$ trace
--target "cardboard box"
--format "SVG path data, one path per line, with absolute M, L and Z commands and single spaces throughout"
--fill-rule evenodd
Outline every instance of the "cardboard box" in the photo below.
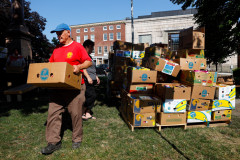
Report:
M 153 92 L 153 88 L 154 84 L 129 84 L 127 87 L 127 92 L 131 93 L 132 94 L 141 94 L 145 93 L 148 94 L 152 94 Z
M 198 71 L 188 71 L 184 70 L 186 71 L 181 71 L 180 76 L 180 78 L 181 82 L 186 84 L 191 85 L 198 86 L 196 85 L 203 86 L 216 86 L 217 74 L 217 72 Z
M 140 59 L 144 58 L 145 54 L 145 51 L 133 51 L 132 54 L 132 58 L 135 59 Z
M 129 67 L 127 70 L 127 72 L 128 82 L 132 84 L 133 83 L 156 83 L 157 75 L 157 71 L 143 70 L 132 70 L 135 68 Z
M 116 51 L 115 55 L 121 57 L 131 57 L 131 51 L 124 50 L 126 51 L 122 50 L 116 50 Z
M 29 69 L 27 83 L 30 84 L 42 87 L 59 88 L 76 89 L 80 89 L 81 87 L 82 78 L 82 74 L 74 74 L 73 71 L 73 66 L 69 64 L 66 62 L 56 62 L 52 63 L 33 63 L 29 65 Z
M 167 53 L 167 48 L 157 47 L 159 46 L 152 46 L 154 47 L 150 47 L 146 48 L 145 53 L 146 57 L 154 56 L 155 57 L 161 58 L 165 57 L 165 56 Z
M 209 110 L 210 100 L 202 99 L 191 99 L 189 103 L 189 106 L 188 110 L 191 111 L 200 111 Z
M 212 114 L 212 120 L 215 121 L 220 121 L 231 120 L 231 118 L 232 110 L 220 110 L 218 111 L 213 111 Z
M 178 50 L 176 55 L 175 56 L 176 59 L 181 58 L 195 59 L 196 58 L 206 58 L 204 57 L 205 55 L 204 50 L 202 49 L 180 49 L 182 50 Z
M 162 111 L 165 113 L 177 113 L 182 112 L 180 113 L 186 112 L 187 102 L 185 99 L 165 99 L 165 101 L 163 101 L 162 107 Z
M 228 100 L 224 99 L 226 100 L 223 99 L 221 100 L 216 99 L 212 101 L 211 100 L 210 106 L 210 108 L 212 111 L 225 110 L 231 109 L 235 109 L 235 98 L 232 98 Z
M 200 86 L 193 86 L 192 89 L 192 94 L 191 98 L 194 99 L 208 99 L 210 100 L 214 99 L 215 91 L 216 87 Z
M 200 70 L 200 65 L 201 65 L 199 60 L 195 59 L 190 59 L 182 58 L 178 58 L 180 59 L 176 59 L 173 61 L 177 63 L 181 66 L 181 70 Z
M 126 57 L 114 56 L 114 65 L 128 66 L 132 65 L 131 59 L 128 57 Z
M 180 65 L 176 63 L 169 61 L 165 59 L 160 58 L 151 56 L 150 58 L 149 56 L 149 68 L 150 68 L 157 71 L 161 71 L 163 73 L 176 77 L 178 74 L 180 70 Z
M 155 113 L 136 113 L 128 112 L 128 117 L 127 115 L 129 123 L 133 125 L 133 126 L 146 127 L 154 127 L 156 123 L 155 118 Z
M 190 100 L 191 92 L 191 87 L 189 86 L 184 85 L 180 83 L 156 83 L 155 86 L 155 94 L 161 98 L 164 99 L 183 99 Z
M 158 109 L 160 110 L 162 102 L 161 99 L 153 95 L 141 95 L 133 94 L 135 95 L 130 94 L 132 95 L 128 95 L 128 105 L 131 109 L 131 112 L 136 113 L 155 113 Z
M 215 98 L 218 99 L 225 99 L 230 100 L 228 99 L 235 98 L 236 96 L 236 90 L 235 85 L 225 85 L 221 84 L 216 86 L 216 91 Z
M 162 113 L 157 113 L 156 120 L 156 122 L 160 124 L 161 125 L 171 125 L 186 124 L 187 114 L 186 112 L 182 113 L 166 113 L 160 112 Z
M 205 49 L 205 28 L 198 28 L 200 29 L 193 30 L 193 27 L 189 27 L 191 28 L 185 29 L 180 31 L 179 38 L 179 49 Z
M 207 110 L 205 111 L 188 111 L 187 119 L 187 123 L 194 123 L 203 122 L 207 122 L 211 121 L 211 110 Z

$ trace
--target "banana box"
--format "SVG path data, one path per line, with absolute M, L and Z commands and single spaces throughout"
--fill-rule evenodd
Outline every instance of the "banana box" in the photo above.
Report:
M 160 112 L 162 113 L 157 113 L 156 118 L 156 122 L 161 125 L 173 125 L 182 124 L 186 124 L 186 118 L 187 114 L 186 112 L 182 113 L 168 113 Z
M 192 88 L 192 92 L 191 96 L 192 94 L 191 98 L 194 99 L 207 99 L 212 100 L 214 99 L 215 91 L 216 87 L 200 86 L 193 86 Z
M 138 70 L 133 67 L 128 67 L 127 72 L 128 82 L 132 84 L 133 83 L 156 83 L 157 77 L 157 71 L 153 71 L 148 69 L 147 71 L 147 69 L 143 70 Z
M 184 85 L 180 83 L 156 83 L 155 86 L 155 94 L 161 98 L 164 99 L 183 99 L 190 100 L 191 92 L 191 87 L 189 86 Z
M 166 59 L 156 57 L 150 56 L 148 60 L 149 68 L 157 71 L 160 71 L 165 74 L 170 75 L 174 77 L 176 77 L 177 76 L 179 72 L 181 67 L 180 66 L 180 65 L 174 62 L 170 61 Z
M 165 99 L 165 100 L 162 105 L 162 111 L 165 113 L 173 113 L 186 112 L 187 102 L 185 99 Z
M 165 57 L 165 56 L 167 53 L 167 48 L 157 47 L 159 46 L 152 46 L 154 47 L 149 47 L 145 49 L 145 53 L 147 57 L 154 56 L 155 57 L 159 57 L 160 58 Z
M 211 112 L 212 114 L 211 110 L 207 110 L 205 111 L 188 111 L 187 119 L 187 123 L 191 123 L 206 122 L 210 122 L 211 120 Z
M 191 99 L 190 101 L 188 110 L 191 111 L 200 111 L 209 110 L 210 100 L 202 99 Z
M 210 86 L 216 86 L 217 76 L 217 72 L 200 71 L 199 70 L 197 71 L 189 71 L 185 70 L 181 72 L 180 79 L 182 83 L 185 83 L 191 85 Z
M 145 54 L 145 51 L 133 51 L 132 54 L 132 58 L 135 59 L 140 59 L 144 58 Z
M 236 97 L 236 89 L 235 85 L 225 85 L 221 84 L 216 86 L 216 91 L 215 98 L 218 99 L 225 99 L 229 100 Z
M 194 58 L 196 59 L 180 58 L 178 59 L 176 59 L 173 61 L 177 63 L 181 66 L 181 70 L 195 70 L 206 69 L 206 59 Z
M 124 51 L 122 50 L 116 50 L 115 55 L 120 57 L 124 57 Z
M 134 113 L 129 110 L 128 109 L 127 118 L 130 124 L 134 126 L 145 127 L 154 127 L 156 123 L 155 119 L 156 115 L 156 113 L 155 112 L 151 113 Z
M 128 92 L 132 94 L 145 94 L 143 93 L 149 94 L 153 93 L 153 88 L 154 84 L 129 84 L 126 89 L 127 91 Z
M 235 109 L 235 98 L 232 98 L 227 100 L 225 99 L 220 99 L 222 100 L 217 99 L 213 100 L 210 104 L 210 108 L 212 111 L 225 110 L 232 109 L 230 110 Z
M 212 114 L 212 120 L 214 121 L 218 121 L 231 120 L 231 118 L 232 110 L 220 110 L 218 111 L 213 111 Z
M 133 94 L 135 95 L 130 94 L 132 95 L 128 95 L 128 100 L 129 108 L 131 108 L 131 112 L 136 113 L 154 113 L 157 111 L 155 110 L 160 110 L 162 102 L 161 99 L 153 95 L 141 95 Z
M 205 57 L 204 50 L 202 49 L 180 49 L 182 50 L 177 50 L 177 54 L 176 54 L 175 58 L 187 58 L 191 59 L 200 58 L 205 58 L 204 55 Z

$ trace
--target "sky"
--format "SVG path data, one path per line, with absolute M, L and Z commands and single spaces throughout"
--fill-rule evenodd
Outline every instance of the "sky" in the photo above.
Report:
M 110 21 L 121 20 L 125 19 L 127 17 L 131 18 L 131 0 L 24 0 L 31 2 L 30 7 L 32 11 L 38 12 L 40 16 L 46 18 L 47 22 L 43 34 L 45 34 L 51 43 L 52 38 L 56 37 L 55 33 L 51 34 L 50 31 L 56 28 L 57 25 L 61 23 L 65 23 L 69 25 L 75 25 L 93 23 Z M 133 0 L 133 17 L 136 18 L 139 16 L 147 15 L 151 15 L 151 12 L 167 11 L 172 10 L 177 10 L 181 9 L 181 5 L 174 4 L 169 0 Z

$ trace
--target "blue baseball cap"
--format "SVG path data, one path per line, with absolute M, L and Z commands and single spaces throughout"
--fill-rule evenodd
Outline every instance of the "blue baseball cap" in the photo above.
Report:
M 66 24 L 64 23 L 62 23 L 58 25 L 55 30 L 53 30 L 49 33 L 53 33 L 58 31 L 69 30 L 71 31 L 70 27 Z

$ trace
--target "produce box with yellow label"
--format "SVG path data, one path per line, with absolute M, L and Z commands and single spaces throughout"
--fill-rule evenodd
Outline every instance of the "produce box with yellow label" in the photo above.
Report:
M 186 112 L 187 102 L 185 99 L 167 99 L 163 102 L 162 107 L 162 111 L 165 113 L 173 113 Z
M 213 111 L 212 114 L 212 120 L 214 121 L 218 121 L 231 120 L 231 118 L 232 110 L 220 110 L 218 111 Z
M 187 119 L 187 123 L 191 123 L 206 122 L 210 122 L 211 120 L 211 112 L 212 114 L 211 110 L 207 110 L 205 111 L 188 111 Z
M 155 112 L 153 113 L 135 113 L 128 111 L 128 113 L 127 118 L 130 124 L 134 126 L 143 127 L 154 127 L 156 123 L 155 118 Z

